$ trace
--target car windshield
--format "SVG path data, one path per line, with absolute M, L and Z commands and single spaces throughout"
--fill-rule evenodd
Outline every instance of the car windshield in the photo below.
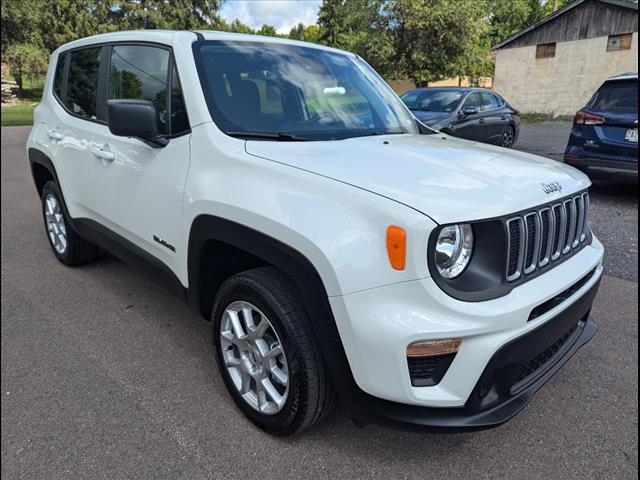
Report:
M 595 110 L 625 113 L 638 113 L 638 83 L 635 79 L 634 81 L 615 81 L 607 82 L 596 92 L 591 101 L 589 107 Z
M 456 109 L 463 94 L 459 91 L 427 90 L 425 91 L 410 91 L 401 96 L 401 98 L 408 108 L 414 110 L 440 112 L 451 112 Z
M 297 45 L 246 41 L 203 41 L 195 44 L 194 50 L 198 72 L 212 118 L 218 127 L 227 134 L 240 137 L 280 141 L 307 140 L 330 140 L 372 135 L 418 133 L 416 121 L 385 82 L 362 60 L 357 56 Z

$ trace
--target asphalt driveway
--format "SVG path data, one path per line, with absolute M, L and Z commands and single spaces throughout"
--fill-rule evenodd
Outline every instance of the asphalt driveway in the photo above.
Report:
M 207 323 L 143 275 L 109 256 L 83 268 L 69 269 L 60 264 L 49 251 L 42 224 L 38 197 L 31 183 L 23 145 L 29 128 L 2 128 L 1 185 L 2 239 L 1 312 L 1 421 L 2 477 L 9 479 L 128 478 L 408 478 L 545 478 L 637 478 L 638 321 L 637 265 L 634 279 L 631 264 L 637 261 L 637 251 L 604 278 L 592 312 L 600 331 L 539 393 L 521 414 L 501 428 L 472 434 L 424 434 L 392 431 L 372 426 L 357 430 L 339 408 L 324 422 L 301 436 L 288 439 L 272 438 L 253 427 L 234 406 L 213 363 Z M 637 222 L 637 203 L 612 187 L 594 197 L 594 210 L 609 202 L 613 209 L 622 202 L 618 224 Z M 634 238 L 619 240 L 622 250 L 637 239 L 637 224 Z

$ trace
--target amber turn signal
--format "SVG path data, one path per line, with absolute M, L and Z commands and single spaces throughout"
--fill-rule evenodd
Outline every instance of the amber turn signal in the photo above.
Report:
M 407 357 L 423 357 L 440 356 L 457 352 L 461 343 L 461 339 L 443 339 L 441 340 L 428 340 L 415 342 L 409 345 L 406 350 Z
M 393 268 L 397 270 L 405 270 L 406 248 L 406 233 L 404 229 L 398 226 L 390 225 L 387 230 L 386 244 L 389 260 Z

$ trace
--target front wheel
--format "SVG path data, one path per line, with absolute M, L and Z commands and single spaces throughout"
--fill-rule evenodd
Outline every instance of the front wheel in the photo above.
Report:
M 510 148 L 513 146 L 515 139 L 515 131 L 513 127 L 509 125 L 507 125 L 502 135 L 500 145 L 505 148 Z
M 243 272 L 232 277 L 223 284 L 215 300 L 212 315 L 212 339 L 216 349 L 217 362 L 228 390 L 236 404 L 249 419 L 260 428 L 274 435 L 289 435 L 302 431 L 314 424 L 330 411 L 334 397 L 333 389 L 311 329 L 311 323 L 299 299 L 300 293 L 290 280 L 275 268 L 268 267 Z

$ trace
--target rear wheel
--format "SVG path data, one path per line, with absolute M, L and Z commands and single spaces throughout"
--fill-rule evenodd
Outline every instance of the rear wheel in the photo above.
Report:
M 329 412 L 334 402 L 333 389 L 311 329 L 310 321 L 299 299 L 300 293 L 287 277 L 275 268 L 268 267 L 243 272 L 232 277 L 223 284 L 215 300 L 212 315 L 212 340 L 215 345 L 217 361 L 227 388 L 236 404 L 251 421 L 263 430 L 276 435 L 289 435 L 305 430 Z
M 51 180 L 45 184 L 41 196 L 44 222 L 48 240 L 55 256 L 63 263 L 70 266 L 85 264 L 90 262 L 96 259 L 99 253 L 98 248 L 85 240 L 70 226 L 63 207 L 62 196 L 56 183 Z
M 515 139 L 515 131 L 513 127 L 509 125 L 507 125 L 502 135 L 500 145 L 505 148 L 510 148 L 513 146 Z

